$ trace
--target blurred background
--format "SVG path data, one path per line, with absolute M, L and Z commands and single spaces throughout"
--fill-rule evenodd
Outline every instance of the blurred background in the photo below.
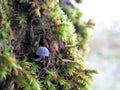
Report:
M 95 35 L 94 36 L 89 42 L 91 43 L 89 44 L 90 50 L 87 58 L 90 67 L 95 68 L 99 71 L 99 73 L 98 75 L 94 75 L 94 81 L 91 87 L 91 90 L 120 90 L 120 52 L 120 10 L 119 12 L 120 6 L 120 0 L 83 0 L 82 4 L 75 5 L 81 8 L 80 9 L 83 13 L 83 20 L 87 21 L 91 18 L 93 19 L 96 24 L 96 25 L 93 31 L 91 32 Z

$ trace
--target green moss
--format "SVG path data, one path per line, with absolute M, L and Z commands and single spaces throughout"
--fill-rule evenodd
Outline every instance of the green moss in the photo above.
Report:
M 30 2 L 29 0 L 24 0 L 19 1 L 15 0 L 15 2 L 11 1 L 12 4 L 11 7 L 7 4 L 9 2 L 7 0 L 1 1 L 0 2 L 3 7 L 1 8 L 3 8 L 0 12 L 1 13 L 0 17 L 0 21 L 2 27 L 0 33 L 0 63 L 0 81 L 1 79 L 3 83 L 7 81 L 6 80 L 13 83 L 8 85 L 6 82 L 6 88 L 8 86 L 15 86 L 12 88 L 19 90 L 23 89 L 26 90 L 82 90 L 87 90 L 89 87 L 90 81 L 92 81 L 92 73 L 96 73 L 96 71 L 88 68 L 87 67 L 85 63 L 85 59 L 88 40 L 90 38 L 89 35 L 87 24 L 82 21 L 81 20 L 83 14 L 81 12 L 78 8 L 74 8 L 70 6 L 64 7 L 63 1 L 59 2 L 57 1 L 59 0 L 43 0 L 45 1 L 40 0 L 36 0 L 37 4 L 33 7 L 31 7 Z M 34 58 L 39 58 L 37 57 L 39 56 L 35 55 L 36 51 L 39 46 L 45 46 L 50 51 L 50 55 L 49 57 L 41 58 L 40 62 L 34 62 Z M 41 15 L 36 15 L 36 13 L 40 14 Z M 27 9 L 23 8 L 27 7 Z M 2 89 L 4 86 L 3 84 Z M 39 10 L 37 9 L 40 8 Z M 82 54 L 80 53 L 83 52 Z M 13 85 L 15 84 L 16 86 Z

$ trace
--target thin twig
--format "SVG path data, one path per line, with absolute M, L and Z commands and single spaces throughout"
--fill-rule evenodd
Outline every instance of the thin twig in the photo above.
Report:
M 79 63 L 78 62 L 67 59 L 62 59 L 62 61 L 70 63 L 77 63 L 79 65 L 81 64 Z

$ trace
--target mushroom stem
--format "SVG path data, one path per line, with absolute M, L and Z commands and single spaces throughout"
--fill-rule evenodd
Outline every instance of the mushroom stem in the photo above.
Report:
M 37 62 L 41 60 L 42 59 L 41 55 L 40 57 L 35 59 L 36 58 L 32 58 L 34 59 L 32 60 Z

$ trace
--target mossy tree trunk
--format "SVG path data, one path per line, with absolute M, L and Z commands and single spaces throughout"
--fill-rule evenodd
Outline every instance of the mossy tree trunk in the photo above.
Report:
M 63 1 L 55 0 L 0 0 L 0 88 L 3 90 L 32 90 L 85 90 L 89 89 L 89 85 L 92 80 L 92 73 L 96 73 L 96 71 L 88 68 L 85 62 L 86 53 L 88 40 L 89 38 L 88 27 L 91 27 L 95 24 L 90 22 L 86 23 L 81 20 L 82 14 L 79 9 L 74 7 L 72 3 Z M 45 57 L 40 56 L 36 55 L 36 52 L 39 47 L 44 47 L 49 50 L 49 56 Z M 36 63 L 35 59 L 40 57 L 42 58 L 38 61 Z M 40 54 L 44 55 L 43 53 Z

